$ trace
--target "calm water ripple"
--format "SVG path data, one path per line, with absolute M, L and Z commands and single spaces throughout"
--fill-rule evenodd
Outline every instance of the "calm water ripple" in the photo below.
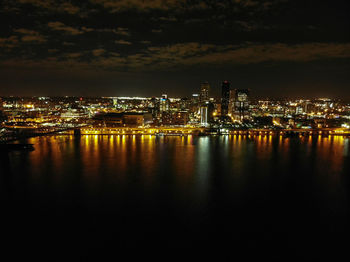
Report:
M 32 235 L 41 236 L 40 246 L 52 251 L 60 242 L 74 249 L 77 255 L 88 253 L 91 247 L 98 248 L 190 248 L 194 249 L 219 248 L 243 253 L 255 250 L 272 258 L 289 257 L 311 259 L 325 256 L 324 250 L 328 250 L 331 257 L 340 252 L 347 242 L 340 241 L 348 232 L 348 213 L 350 158 L 349 139 L 344 137 L 285 139 L 278 137 L 261 137 L 249 138 L 241 136 L 194 137 L 115 136 L 51 136 L 31 139 L 27 142 L 35 144 L 35 151 L 2 153 L 1 162 L 1 195 L 9 229 L 6 236 L 18 245 L 32 248 Z

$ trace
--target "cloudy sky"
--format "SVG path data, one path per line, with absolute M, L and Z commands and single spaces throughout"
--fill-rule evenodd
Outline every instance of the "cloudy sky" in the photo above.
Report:
M 212 87 L 212 96 L 219 96 L 221 81 L 228 79 L 233 88 L 250 88 L 253 95 L 260 97 L 277 97 L 292 96 L 296 97 L 327 96 L 350 99 L 350 21 L 347 1 L 277 0 L 85 0 L 2 0 L 0 4 L 0 29 L 0 95 L 39 95 L 118 96 L 123 95 L 158 96 L 163 93 L 175 96 L 185 96 L 197 92 L 201 82 L 209 81 Z

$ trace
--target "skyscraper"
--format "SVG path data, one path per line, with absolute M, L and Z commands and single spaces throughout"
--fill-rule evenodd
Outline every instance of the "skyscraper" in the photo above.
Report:
M 230 84 L 226 79 L 222 84 L 222 89 L 221 106 L 221 116 L 227 116 L 228 114 L 230 95 Z
M 249 90 L 247 89 L 236 89 L 235 92 L 234 109 L 233 107 L 234 115 L 234 119 L 237 120 L 241 121 L 245 119 L 249 118 Z
M 205 103 L 200 106 L 200 120 L 201 126 L 208 127 L 210 126 L 213 121 L 214 104 L 210 101 Z
M 208 101 L 209 101 L 209 94 L 210 86 L 208 82 L 205 82 L 201 84 L 200 91 L 200 103 L 202 103 L 202 104 Z
M 169 100 L 166 94 L 163 94 L 161 99 L 160 100 L 160 107 L 159 105 L 160 109 L 160 113 L 168 112 L 169 110 Z
M 200 118 L 201 126 L 206 126 L 204 127 L 208 126 L 208 106 L 206 105 L 202 105 L 200 108 Z
M 192 104 L 195 105 L 199 104 L 200 100 L 200 98 L 198 94 L 192 94 L 191 101 Z

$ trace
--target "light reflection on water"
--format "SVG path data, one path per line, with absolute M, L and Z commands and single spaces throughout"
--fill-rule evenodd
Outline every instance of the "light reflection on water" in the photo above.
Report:
M 95 222 L 113 229 L 118 223 L 129 226 L 139 218 L 135 231 L 146 233 L 149 227 L 160 236 L 163 228 L 170 224 L 172 235 L 194 233 L 188 237 L 188 244 L 199 234 L 201 239 L 207 239 L 212 235 L 218 237 L 217 232 L 231 232 L 233 237 L 238 231 L 247 232 L 288 232 L 292 235 L 302 231 L 321 232 L 339 232 L 347 226 L 347 218 L 349 158 L 349 138 L 337 137 L 311 137 L 287 139 L 269 136 L 231 136 L 199 137 L 188 136 L 182 137 L 165 137 L 125 135 L 104 135 L 102 136 L 57 136 L 33 138 L 27 142 L 35 144 L 35 150 L 31 152 L 12 152 L 2 160 L 2 174 L 10 174 L 10 182 L 2 183 L 2 192 L 10 192 L 13 199 L 25 200 L 26 207 L 52 207 L 57 212 L 71 215 L 74 210 L 93 218 Z M 100 221 L 98 217 L 110 217 L 112 222 Z
M 345 157 L 349 156 L 349 139 L 341 137 L 311 138 L 311 137 L 292 140 L 265 136 L 250 137 L 242 136 L 196 137 L 189 136 L 183 137 L 167 137 L 114 135 L 110 136 L 106 135 L 100 136 L 95 135 L 76 138 L 72 136 L 63 136 L 32 138 L 27 142 L 35 144 L 35 151 L 29 153 L 25 152 L 10 152 L 11 165 L 14 173 L 19 172 L 24 168 L 22 161 L 26 164 L 25 168 L 32 180 L 39 180 L 49 176 L 60 181 L 74 171 L 80 173 L 83 177 L 82 182 L 93 185 L 103 176 L 108 180 L 118 180 L 121 184 L 128 174 L 138 171 L 138 182 L 150 185 L 152 180 L 160 172 L 173 174 L 179 185 L 194 182 L 203 185 L 207 183 L 209 176 L 217 171 L 222 171 L 233 176 L 252 175 L 246 172 L 254 165 L 263 173 L 268 173 L 268 171 L 279 165 L 307 165 L 321 173 L 329 175 L 328 179 L 333 179 L 342 172 Z M 290 163 L 296 159 L 298 159 L 298 163 Z M 225 166 L 225 170 L 220 169 Z
M 279 165 L 286 167 L 292 165 L 306 165 L 327 177 L 328 180 L 336 179 L 342 171 L 344 159 L 349 153 L 349 139 L 341 137 L 311 138 L 311 137 L 292 140 L 265 136 L 259 136 L 251 138 L 243 136 L 195 137 L 190 136 L 180 137 L 130 136 L 125 135 L 109 136 L 99 136 L 84 136 L 79 139 L 72 136 L 43 137 L 30 139 L 29 143 L 35 144 L 35 151 L 29 153 L 25 152 L 11 152 L 11 162 L 14 172 L 19 172 L 24 168 L 22 161 L 27 165 L 25 169 L 30 175 L 31 179 L 39 181 L 49 176 L 58 182 L 65 178 L 69 179 L 69 174 L 73 172 L 81 174 L 83 183 L 95 187 L 102 177 L 110 182 L 126 183 L 127 175 L 136 171 L 138 174 L 136 180 L 140 183 L 151 186 L 156 176 L 160 176 L 167 173 L 173 175 L 179 186 L 191 183 L 197 183 L 199 189 L 208 183 L 209 176 L 217 171 L 222 171 L 233 176 L 252 176 L 249 172 L 255 166 L 255 171 L 260 171 L 266 175 L 272 169 Z M 292 163 L 295 159 L 299 159 L 297 163 Z M 224 166 L 225 170 L 221 170 Z

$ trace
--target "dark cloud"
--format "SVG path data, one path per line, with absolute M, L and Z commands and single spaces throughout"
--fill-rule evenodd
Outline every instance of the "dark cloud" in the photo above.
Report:
M 115 42 L 116 44 L 127 45 L 131 45 L 132 43 L 128 41 L 122 39 L 120 40 L 116 40 Z
M 138 53 L 134 53 L 129 55 L 125 55 L 101 48 L 86 50 L 83 52 L 76 51 L 65 54 L 57 59 L 49 61 L 45 59 L 32 61 L 28 60 L 22 62 L 17 59 L 13 60 L 3 61 L 0 64 L 4 66 L 16 66 L 16 64 L 22 67 L 40 68 L 43 64 L 45 68 L 65 67 L 65 58 L 69 58 L 70 66 L 78 69 L 83 67 L 89 70 L 94 70 L 97 68 L 104 68 L 110 70 L 131 70 L 136 69 L 144 71 L 155 70 L 164 70 L 176 68 L 199 67 L 205 65 L 241 65 L 254 64 L 266 62 L 306 62 L 329 59 L 350 59 L 350 43 L 346 44 L 328 43 L 312 43 L 293 45 L 288 45 L 280 43 L 272 44 L 264 44 L 248 43 L 241 46 L 204 44 L 193 42 L 188 43 L 181 43 L 164 46 L 150 46 L 143 49 Z M 83 55 L 89 52 L 92 54 L 88 63 L 80 59 Z M 122 45 L 131 45 L 131 43 L 123 40 L 120 40 L 115 43 Z M 54 53 L 59 52 L 59 49 L 50 49 L 50 53 Z
M 128 36 L 130 36 L 130 34 L 128 30 L 128 28 L 126 28 L 118 27 L 117 29 L 112 32 L 114 32 L 119 35 Z
M 106 52 L 106 50 L 102 49 L 96 49 L 92 50 L 93 55 L 96 56 L 100 56 Z
M 21 4 L 28 4 L 39 8 L 46 9 L 52 11 L 66 13 L 70 14 L 74 14 L 79 13 L 80 9 L 79 7 L 72 4 L 71 1 L 64 1 L 44 0 L 45 1 L 39 0 L 10 0 L 13 2 L 17 2 Z
M 9 36 L 11 37 L 0 38 L 0 47 L 3 48 L 4 51 L 6 47 L 8 49 L 11 48 L 16 47 L 18 45 L 18 41 L 19 41 L 17 36 Z
M 48 27 L 52 29 L 52 30 L 61 31 L 65 32 L 69 34 L 76 35 L 84 33 L 84 31 L 68 26 L 67 27 L 64 23 L 57 21 L 53 22 L 49 22 L 48 24 Z M 88 29 L 85 30 L 88 31 Z
M 25 28 L 21 28 L 13 30 L 15 33 L 19 33 L 21 41 L 24 42 L 46 42 L 46 41 L 45 37 L 38 32 L 33 30 L 23 29 Z M 15 42 L 18 43 L 18 42 L 19 41 Z
M 0 67 L 7 70 L 45 70 L 62 72 L 75 71 L 103 72 L 117 74 L 130 72 L 132 79 L 145 72 L 153 74 L 158 78 L 157 72 L 178 72 L 180 78 L 192 70 L 202 72 L 203 76 L 213 73 L 219 78 L 224 77 L 215 68 L 219 68 L 224 72 L 231 72 L 230 68 L 254 68 L 258 65 L 265 66 L 267 64 L 275 66 L 290 63 L 302 65 L 312 63 L 318 63 L 323 66 L 342 61 L 342 67 L 347 67 L 350 71 L 350 25 L 346 1 L 278 0 L 230 0 L 220 1 L 214 0 L 93 0 L 84 1 L 74 0 L 45 0 L 3 0 L 0 10 L 0 15 L 6 23 L 0 24 Z M 343 78 L 342 82 L 350 84 L 350 79 Z
M 151 32 L 154 33 L 161 33 L 162 31 L 162 29 L 152 29 Z

